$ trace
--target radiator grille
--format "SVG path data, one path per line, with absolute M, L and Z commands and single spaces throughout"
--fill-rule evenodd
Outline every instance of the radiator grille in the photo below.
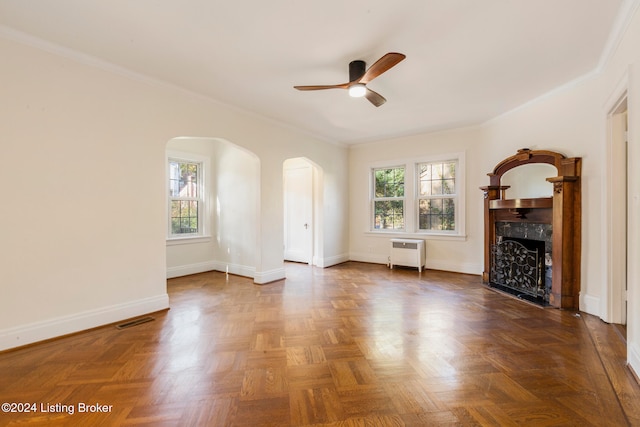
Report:
M 418 245 L 416 244 L 418 243 L 409 243 L 397 242 L 393 242 L 393 248 L 400 249 L 409 249 L 416 250 Z

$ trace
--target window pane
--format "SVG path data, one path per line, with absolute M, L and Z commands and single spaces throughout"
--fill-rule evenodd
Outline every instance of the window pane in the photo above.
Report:
M 427 216 L 429 217 L 429 222 L 431 229 L 432 230 L 441 230 L 442 228 L 441 219 L 441 215 L 437 214 L 431 214 Z
M 456 194 L 455 179 L 455 173 L 456 161 L 424 163 L 418 165 L 419 173 L 418 181 L 419 185 L 419 196 L 425 196 L 451 194 Z
M 455 230 L 455 203 L 454 199 L 443 199 L 443 209 L 442 226 L 442 230 Z
M 393 197 L 404 197 L 404 180 L 405 172 L 404 168 L 390 168 L 386 169 L 374 169 L 375 185 L 374 193 L 376 198 Z
M 200 175 L 202 174 L 202 163 L 194 161 L 185 161 L 173 159 L 169 159 L 169 163 L 168 178 L 169 178 L 170 230 L 170 235 L 191 234 L 195 234 L 202 232 L 198 215 L 202 209 L 204 201 L 202 198 L 201 191 Z
M 180 232 L 180 219 L 178 218 L 173 218 L 172 216 L 171 221 L 171 233 L 174 234 L 179 234 Z
M 182 200 L 175 200 L 171 202 L 171 230 L 172 234 L 198 233 L 198 201 Z
M 404 229 L 404 201 L 393 200 L 391 201 L 378 201 L 374 202 L 374 229 Z
M 443 172 L 443 167 L 442 163 L 432 163 L 432 179 L 434 180 L 438 180 L 442 178 Z
M 421 180 L 430 180 L 431 178 L 431 169 L 432 171 L 430 164 L 426 163 L 423 163 L 419 165 L 419 172 Z
M 423 199 L 419 201 L 419 226 L 420 230 L 444 230 L 446 231 L 455 230 L 455 199 L 447 198 L 442 199 Z
M 435 195 L 439 195 L 442 194 L 442 181 L 440 180 L 435 180 L 431 181 L 431 194 Z
M 443 179 L 442 182 L 442 193 L 440 194 L 455 194 L 455 180 L 453 179 Z
M 182 197 L 198 197 L 197 185 L 198 175 L 198 169 L 196 164 L 186 163 L 182 163 L 181 166 L 180 195 Z
M 456 163 L 454 162 L 447 162 L 444 164 L 443 177 L 445 179 L 454 179 L 455 177 Z
M 169 166 L 169 189 L 170 197 L 199 197 L 198 192 L 199 166 L 197 163 L 193 163 L 174 161 L 170 161 Z
M 179 195 L 180 187 L 179 182 L 180 184 L 180 163 L 172 161 L 169 165 L 169 187 L 170 197 L 176 197 Z
M 427 182 L 421 181 L 419 184 L 419 192 L 420 196 L 426 196 L 431 195 L 431 188 L 430 183 L 428 180 Z
M 423 163 L 418 165 L 419 173 L 419 192 L 420 196 L 431 195 L 431 168 L 430 164 Z

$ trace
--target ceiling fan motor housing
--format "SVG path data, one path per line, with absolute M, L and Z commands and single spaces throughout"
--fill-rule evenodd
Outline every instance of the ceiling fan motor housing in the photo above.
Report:
M 318 85 L 294 86 L 295 90 L 310 91 L 330 89 L 348 89 L 351 96 L 356 97 L 364 97 L 376 107 L 383 105 L 387 101 L 384 97 L 372 90 L 367 88 L 366 84 L 396 65 L 396 64 L 405 59 L 406 55 L 396 52 L 390 52 L 378 59 L 367 71 L 365 62 L 361 60 L 354 60 L 349 63 L 349 82 L 331 85 Z
M 359 60 L 355 60 L 349 63 L 349 81 L 352 82 L 359 80 L 365 73 L 366 69 L 366 65 L 365 61 Z

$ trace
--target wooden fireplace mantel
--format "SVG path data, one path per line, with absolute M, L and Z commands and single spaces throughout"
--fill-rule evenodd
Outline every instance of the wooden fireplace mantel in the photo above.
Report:
M 484 262 L 483 281 L 487 284 L 490 280 L 490 247 L 496 243 L 496 221 L 522 222 L 539 222 L 552 224 L 552 288 L 549 297 L 549 304 L 557 308 L 577 310 L 579 305 L 581 250 L 581 157 L 568 158 L 557 152 L 538 150 L 520 149 L 516 154 L 501 161 L 489 175 L 490 185 L 479 188 L 484 192 Z M 544 163 L 554 165 L 559 175 L 545 179 L 553 184 L 553 197 L 527 199 L 506 199 L 506 190 L 510 187 L 501 185 L 502 176 L 511 169 L 530 163 Z

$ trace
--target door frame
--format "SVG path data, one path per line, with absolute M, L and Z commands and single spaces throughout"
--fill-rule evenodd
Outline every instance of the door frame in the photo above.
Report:
M 628 251 L 629 209 L 629 182 L 627 144 L 628 109 L 627 104 L 627 83 L 625 79 L 619 86 L 607 108 L 606 180 L 605 195 L 606 204 L 605 227 L 606 236 L 605 240 L 607 249 L 606 256 L 607 263 L 606 286 L 602 319 L 609 323 L 626 324 L 627 320 L 627 288 L 629 266 L 627 260 Z M 624 209 L 619 208 L 624 205 Z
M 285 178 L 286 170 L 291 164 L 295 165 L 296 163 L 300 165 L 309 166 L 311 171 L 311 187 L 310 191 L 311 209 L 311 230 L 309 254 L 309 265 L 319 265 L 323 253 L 322 224 L 323 215 L 322 214 L 322 199 L 323 189 L 322 185 L 323 175 L 323 171 L 317 164 L 306 157 L 287 158 L 283 163 L 283 193 L 285 190 Z M 286 211 L 283 216 L 283 227 L 286 233 L 287 228 L 286 219 Z M 286 201 L 286 194 L 283 194 L 283 201 Z M 286 210 L 286 205 L 282 207 Z

